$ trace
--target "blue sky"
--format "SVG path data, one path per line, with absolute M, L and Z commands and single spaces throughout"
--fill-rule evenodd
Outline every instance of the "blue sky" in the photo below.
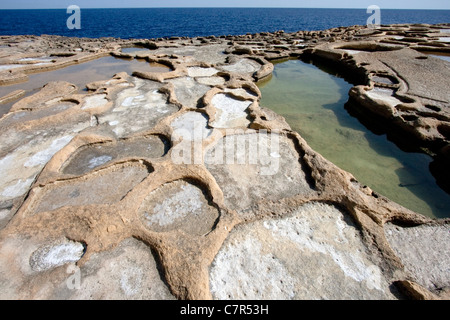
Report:
M 208 0 L 166 0 L 162 1 L 148 0 L 130 0 L 126 1 L 120 0 L 99 0 L 95 1 L 91 0 L 42 0 L 38 1 L 34 0 L 2 0 L 0 3 L 0 9 L 35 9 L 58 8 L 66 8 L 70 5 L 74 4 L 84 8 L 106 8 L 129 7 L 289 7 L 322 8 L 366 8 L 370 5 L 377 5 L 382 9 L 450 9 L 450 0 L 402 0 L 398 1 L 388 0 L 372 0 L 368 1 L 360 0 L 342 0 L 338 1 L 332 0 L 307 0 L 303 1 L 293 0 L 248 0 L 244 1 L 240 0 L 214 1 Z

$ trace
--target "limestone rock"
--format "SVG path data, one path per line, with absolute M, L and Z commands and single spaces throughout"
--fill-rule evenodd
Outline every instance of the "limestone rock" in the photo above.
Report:
M 149 194 L 141 205 L 139 212 L 140 217 L 145 226 L 151 230 L 159 232 L 166 232 L 174 230 L 181 230 L 187 233 L 201 236 L 210 232 L 213 228 L 219 216 L 218 210 L 211 205 L 201 189 L 195 185 L 184 181 L 176 181 L 165 185 L 154 191 Z
M 448 243 L 450 235 L 449 225 L 422 225 L 414 227 L 403 227 L 390 223 L 385 225 L 385 232 L 388 240 L 393 249 L 400 258 L 407 271 L 412 274 L 417 283 L 431 291 L 436 292 L 445 288 L 449 288 L 450 284 L 448 276 L 449 270 L 450 251 L 444 243 Z
M 268 219 L 240 226 L 233 230 L 217 255 L 210 269 L 210 287 L 214 298 L 221 300 L 254 300 L 267 299 L 271 300 L 314 299 L 340 300 L 345 299 L 395 299 L 380 268 L 372 262 L 359 232 L 349 217 L 333 206 L 321 203 L 310 203 L 296 209 L 293 213 L 281 219 Z
M 165 67 L 151 72 L 118 73 L 111 78 L 93 82 L 87 79 L 86 92 L 67 82 L 50 83 L 11 106 L 3 105 L 7 112 L 0 121 L 0 299 L 418 299 L 447 299 L 449 290 L 448 219 L 433 220 L 406 209 L 358 183 L 355 178 L 318 154 L 277 114 L 258 105 L 262 95 L 255 82 L 271 75 L 275 67 L 267 59 L 303 57 L 328 60 L 354 75 L 356 85 L 349 94 L 359 111 L 407 136 L 436 154 L 438 176 L 445 177 L 449 140 L 448 63 L 420 52 L 449 52 L 448 25 L 386 25 L 375 31 L 362 26 L 342 27 L 324 31 L 280 32 L 217 37 L 125 40 L 119 39 L 83 39 L 54 36 L 16 36 L 0 38 L 0 85 L 29 80 L 27 74 L 61 68 L 110 55 L 145 60 Z M 22 90 L 5 95 L 10 104 L 22 97 Z M 152 50 L 124 52 L 139 44 Z
M 239 134 L 226 136 L 207 152 L 205 160 L 208 169 L 215 178 L 223 191 L 226 205 L 242 214 L 246 211 L 250 210 L 262 200 L 278 201 L 284 198 L 291 197 L 301 194 L 306 195 L 312 192 L 311 188 L 308 182 L 307 174 L 303 171 L 300 157 L 296 152 L 291 141 L 286 137 L 277 133 L 267 133 L 250 131 Z
M 126 239 L 118 245 L 115 249 L 97 254 L 91 257 L 90 261 L 83 266 L 79 270 L 81 281 L 78 288 L 71 289 L 62 287 L 61 292 L 55 291 L 60 296 L 64 296 L 68 299 L 79 300 L 93 299 L 110 300 L 172 300 L 174 298 L 160 276 L 157 263 L 152 255 L 151 250 L 141 242 L 134 239 Z

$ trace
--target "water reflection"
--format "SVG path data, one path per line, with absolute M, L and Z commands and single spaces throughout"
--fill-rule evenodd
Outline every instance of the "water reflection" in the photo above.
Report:
M 432 52 L 426 51 L 421 51 L 421 53 L 426 54 L 433 57 L 446 61 L 450 62 L 450 52 L 436 52 L 430 51 Z

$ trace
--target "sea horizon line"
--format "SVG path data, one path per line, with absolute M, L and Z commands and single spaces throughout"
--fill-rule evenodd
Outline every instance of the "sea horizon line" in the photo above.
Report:
M 338 10 L 364 10 L 368 9 L 364 7 L 359 8 L 349 7 L 85 7 L 79 6 L 86 10 L 92 9 L 96 10 L 101 9 L 300 9 L 331 10 L 329 9 Z M 427 9 L 419 8 L 381 8 L 384 10 L 394 10 L 435 11 L 450 11 L 450 9 L 434 8 L 425 8 Z M 0 8 L 0 10 L 62 10 L 66 10 L 68 7 L 63 7 L 59 8 Z

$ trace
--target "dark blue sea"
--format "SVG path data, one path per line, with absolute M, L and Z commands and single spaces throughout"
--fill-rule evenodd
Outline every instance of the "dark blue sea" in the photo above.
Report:
M 0 10 L 0 35 L 38 35 L 47 34 L 77 37 L 113 37 L 126 39 L 135 38 L 156 38 L 178 36 L 183 37 L 231 35 L 237 35 L 249 33 L 270 32 L 281 30 L 288 32 L 293 32 L 301 30 L 322 30 L 335 27 L 357 25 L 366 25 L 369 15 L 365 9 L 315 9 L 263 8 L 156 8 L 134 9 L 81 9 L 81 29 L 68 30 L 66 22 L 70 16 L 65 9 L 47 10 Z M 433 24 L 450 22 L 450 10 L 385 10 L 381 9 L 381 24 L 420 23 L 426 23 Z

